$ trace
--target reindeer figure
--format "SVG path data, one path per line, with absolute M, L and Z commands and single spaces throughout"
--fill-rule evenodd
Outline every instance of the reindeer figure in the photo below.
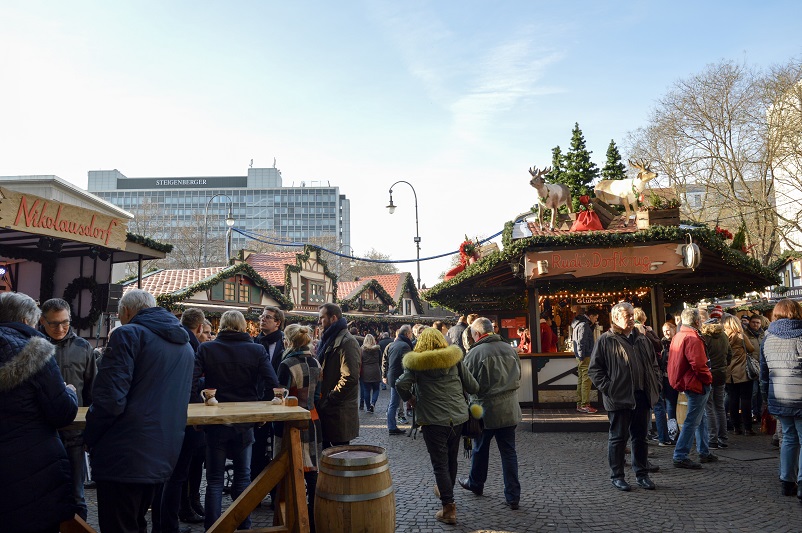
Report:
M 629 165 L 639 171 L 636 178 L 616 180 L 602 180 L 595 186 L 594 191 L 596 197 L 605 202 L 612 205 L 624 205 L 626 216 L 623 226 L 628 226 L 631 210 L 634 211 L 639 197 L 644 190 L 646 182 L 658 176 L 656 172 L 651 171 L 650 166 L 644 159 L 638 162 L 629 160 Z
M 537 213 L 538 217 L 538 225 L 541 231 L 543 230 L 542 221 L 542 212 L 544 208 L 551 209 L 551 217 L 550 230 L 554 230 L 557 211 L 561 205 L 566 205 L 569 213 L 573 212 L 570 190 L 565 184 L 546 184 L 543 176 L 551 171 L 553 167 L 548 167 L 542 170 L 534 167 L 529 169 L 531 176 L 530 185 L 536 189 L 538 193 L 538 209 Z

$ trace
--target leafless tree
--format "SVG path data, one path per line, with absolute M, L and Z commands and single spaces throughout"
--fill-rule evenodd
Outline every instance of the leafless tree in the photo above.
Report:
M 796 244 L 789 240 L 794 230 L 800 230 L 799 218 L 783 215 L 782 204 L 789 199 L 777 196 L 778 171 L 782 171 L 782 178 L 798 188 L 802 185 L 800 130 L 800 81 L 802 77 L 802 63 L 796 61 L 764 71 L 727 61 L 708 66 L 700 73 L 679 81 L 658 101 L 645 126 L 631 133 L 627 142 L 631 156 L 653 161 L 660 174 L 661 185 L 675 188 L 684 205 L 683 216 L 695 221 L 719 225 L 735 230 L 744 225 L 753 255 L 766 265 L 777 254 L 781 243 Z

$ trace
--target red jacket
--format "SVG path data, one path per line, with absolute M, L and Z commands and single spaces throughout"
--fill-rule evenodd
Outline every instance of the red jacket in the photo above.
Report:
M 668 369 L 669 384 L 679 392 L 690 391 L 699 394 L 703 393 L 703 385 L 708 385 L 712 383 L 712 375 L 710 370 L 703 340 L 699 334 L 694 328 L 687 326 L 682 326 L 672 340 L 669 350 Z

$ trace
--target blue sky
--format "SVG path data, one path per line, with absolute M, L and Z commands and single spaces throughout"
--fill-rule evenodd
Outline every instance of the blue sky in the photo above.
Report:
M 536 2 L 419 1 L 415 2 L 208 1 L 42 2 L 5 0 L 0 7 L 0 175 L 54 174 L 85 188 L 88 170 L 116 168 L 130 177 L 244 175 L 252 158 L 256 167 L 272 167 L 274 156 L 286 183 L 327 179 L 352 200 L 352 244 L 358 254 L 373 247 L 398 259 L 415 258 L 412 192 L 402 185 L 395 190 L 396 214 L 387 214 L 388 187 L 397 180 L 411 181 L 418 193 L 423 257 L 456 250 L 464 235 L 488 237 L 536 201 L 526 169 L 549 164 L 554 145 L 567 148 L 573 123 L 578 122 L 599 167 L 611 138 L 622 146 L 627 133 L 646 124 L 650 109 L 676 80 L 698 72 L 707 64 L 726 59 L 762 67 L 802 56 L 801 3 L 792 1 L 738 2 Z M 422 264 L 423 282 L 431 286 L 449 263 L 446 259 Z M 414 263 L 401 267 L 414 273 Z

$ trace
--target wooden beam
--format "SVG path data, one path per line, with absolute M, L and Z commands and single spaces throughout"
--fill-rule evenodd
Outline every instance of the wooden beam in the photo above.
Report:
M 83 520 L 77 513 L 72 519 L 62 522 L 59 527 L 59 533 L 97 533 L 94 529 Z

